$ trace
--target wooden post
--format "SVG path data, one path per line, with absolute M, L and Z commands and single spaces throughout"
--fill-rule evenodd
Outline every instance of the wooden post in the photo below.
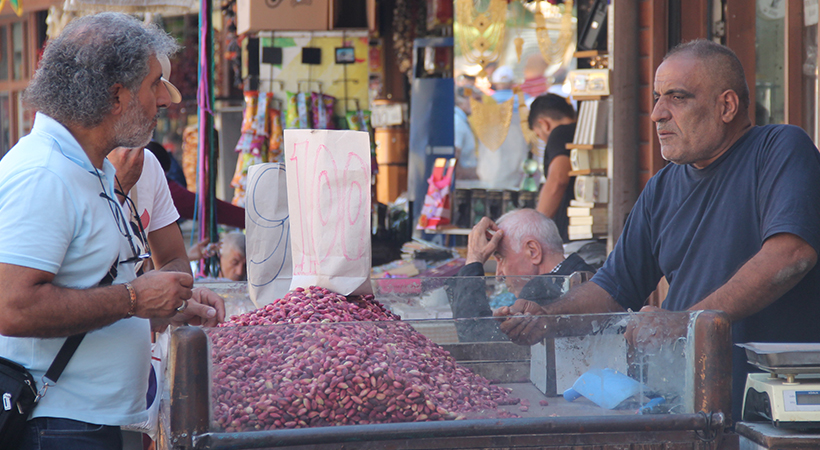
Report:
M 785 123 L 800 127 L 804 127 L 803 118 L 804 103 L 810 100 L 803 96 L 803 32 L 804 16 L 802 0 L 789 0 L 786 4 L 785 29 L 785 49 L 784 74 L 786 90 L 785 95 Z
M 197 327 L 186 326 L 175 329 L 172 334 L 169 360 L 171 364 L 169 376 L 170 384 L 170 441 L 173 449 L 187 450 L 193 448 L 193 435 L 209 432 L 210 421 L 210 397 L 209 374 L 210 359 L 208 347 L 208 339 L 204 331 Z
M 611 73 L 610 87 L 609 142 L 611 146 L 608 161 L 610 183 L 609 224 L 608 247 L 610 251 L 622 232 L 624 223 L 636 200 L 639 192 L 637 179 L 639 142 L 638 135 L 638 82 L 638 34 L 637 0 L 620 0 L 610 5 L 608 26 L 610 55 L 609 66 Z
M 751 7 L 747 2 L 728 1 L 725 7 L 726 39 L 726 46 L 733 50 L 743 65 L 750 96 L 750 106 L 749 111 L 751 122 L 755 125 L 756 74 L 756 51 L 755 47 L 756 37 L 756 7 Z

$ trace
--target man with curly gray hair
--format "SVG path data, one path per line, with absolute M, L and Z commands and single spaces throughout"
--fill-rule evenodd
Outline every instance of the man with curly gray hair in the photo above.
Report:
M 163 77 L 162 63 L 178 46 L 169 35 L 126 14 L 105 13 L 77 19 L 49 44 L 23 99 L 37 111 L 31 134 L 22 138 L 0 162 L 0 311 L 0 356 L 26 366 L 42 389 L 45 373 L 68 336 L 84 336 L 57 383 L 52 383 L 31 414 L 20 448 L 119 449 L 123 446 L 119 426 L 146 421 L 146 397 L 150 360 L 149 320 L 215 322 L 219 304 L 192 291 L 193 277 L 188 273 L 155 270 L 136 278 L 135 263 L 151 256 L 134 244 L 136 237 L 115 194 L 115 169 L 106 157 L 115 147 L 143 147 L 151 139 L 159 109 L 167 107 L 178 92 Z

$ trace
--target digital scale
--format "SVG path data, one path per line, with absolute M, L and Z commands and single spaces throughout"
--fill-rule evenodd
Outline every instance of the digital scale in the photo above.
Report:
M 742 410 L 742 421 L 769 421 L 774 425 L 782 428 L 799 429 L 820 429 L 820 344 L 774 343 L 748 343 L 738 345 L 746 350 L 749 362 L 765 372 L 748 374 Z

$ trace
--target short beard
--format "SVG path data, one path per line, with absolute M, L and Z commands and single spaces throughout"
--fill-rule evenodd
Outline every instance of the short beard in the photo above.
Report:
M 120 119 L 114 126 L 114 148 L 118 147 L 135 148 L 144 148 L 151 140 L 153 136 L 154 124 L 154 118 L 148 118 L 136 97 L 133 97 Z

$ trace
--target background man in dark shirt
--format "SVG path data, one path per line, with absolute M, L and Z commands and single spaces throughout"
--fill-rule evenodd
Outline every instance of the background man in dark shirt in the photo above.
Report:
M 567 208 L 573 193 L 574 177 L 570 177 L 571 166 L 569 157 L 570 151 L 565 144 L 573 142 L 576 126 L 576 115 L 574 110 L 564 97 L 549 93 L 537 97 L 531 104 L 528 119 L 528 124 L 530 128 L 546 145 L 544 153 L 544 168 L 546 180 L 541 188 L 537 206 L 537 210 L 554 221 L 564 242 L 568 241 L 567 229 L 568 225 Z
M 651 179 L 637 201 L 613 252 L 590 282 L 576 288 L 545 308 L 524 300 L 495 313 L 500 316 L 528 313 L 534 315 L 625 311 L 639 309 L 664 275 L 669 282 L 669 292 L 661 307 L 667 310 L 721 310 L 732 320 L 733 342 L 820 342 L 820 306 L 820 270 L 816 265 L 820 239 L 820 203 L 815 200 L 820 188 L 820 154 L 802 129 L 788 125 L 751 126 L 749 115 L 749 93 L 740 62 L 732 51 L 711 41 L 700 40 L 681 45 L 671 50 L 657 70 L 654 82 L 655 105 L 651 117 L 657 128 L 663 157 L 671 162 Z M 507 318 L 500 326 L 516 343 L 535 343 L 543 334 L 543 324 L 531 317 L 521 316 Z M 735 347 L 733 355 L 733 416 L 738 419 L 747 372 L 751 370 L 741 349 Z M 641 311 L 658 309 L 646 306 Z

